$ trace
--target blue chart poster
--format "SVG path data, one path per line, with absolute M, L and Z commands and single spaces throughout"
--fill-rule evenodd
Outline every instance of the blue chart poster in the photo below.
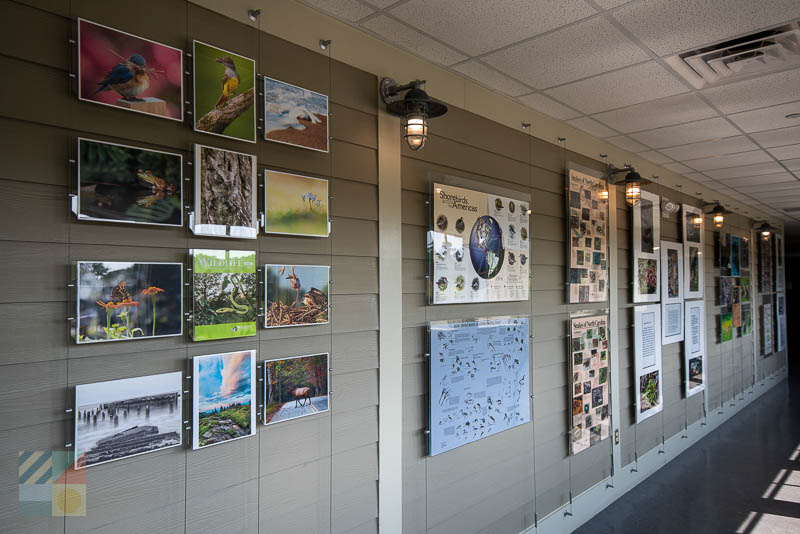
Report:
M 527 317 L 497 317 L 466 322 L 450 321 L 431 322 L 429 326 L 430 357 L 429 362 L 429 454 L 433 456 L 530 421 L 529 382 L 529 321 Z

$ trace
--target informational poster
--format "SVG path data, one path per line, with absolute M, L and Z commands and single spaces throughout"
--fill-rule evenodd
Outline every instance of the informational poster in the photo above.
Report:
M 775 291 L 780 292 L 784 291 L 785 287 L 784 251 L 784 242 L 783 235 L 775 234 Z
M 572 396 L 572 422 L 570 436 L 571 453 L 576 454 L 608 438 L 610 433 L 609 387 L 610 379 L 610 361 L 608 319 L 608 314 L 574 317 L 570 318 Z
M 760 325 L 761 329 L 761 354 L 765 357 L 773 353 L 773 327 L 772 306 L 770 302 L 760 305 L 761 317 Z M 765 302 L 766 302 L 767 297 L 764 298 Z
M 662 336 L 661 341 L 662 345 L 683 341 L 684 336 L 683 273 L 684 262 L 683 257 L 683 244 L 669 241 L 661 241 L 660 249 L 661 261 L 661 294 Z
M 781 293 L 775 295 L 775 321 L 776 327 L 775 332 L 776 350 L 779 352 L 784 350 L 786 346 L 786 303 L 785 294 Z
M 759 291 L 762 293 L 769 293 L 773 291 L 772 276 L 772 260 L 771 239 L 763 239 L 759 239 Z
M 429 323 L 429 454 L 433 456 L 530 421 L 529 321 L 527 317 L 513 317 L 507 316 L 465 321 L 438 321 Z
M 428 245 L 432 252 L 431 303 L 437 304 L 528 300 L 529 296 L 530 268 L 530 210 L 528 201 L 499 196 L 443 184 L 435 183 L 433 187 L 433 227 Z
M 657 303 L 634 307 L 635 377 L 635 390 L 636 422 L 639 423 L 663 410 L 662 381 L 663 377 L 661 351 L 661 326 L 660 307 Z
M 705 309 L 703 300 L 685 301 L 685 331 L 684 356 L 686 395 L 688 397 L 705 389 Z
M 569 220 L 568 240 L 569 260 L 569 289 L 568 293 L 569 303 L 602 302 L 608 300 L 608 256 L 607 252 L 608 210 L 608 190 L 606 180 L 579 170 L 571 163 L 568 170 Z
M 704 278 L 703 246 L 704 224 L 704 216 L 701 208 L 682 204 L 683 221 L 682 230 L 684 254 L 685 298 L 690 299 L 703 298 Z
M 660 297 L 659 292 L 659 258 L 660 226 L 660 211 L 659 196 L 642 190 L 640 200 L 633 208 L 632 254 L 633 262 L 632 270 L 633 276 L 633 303 L 658 302 Z

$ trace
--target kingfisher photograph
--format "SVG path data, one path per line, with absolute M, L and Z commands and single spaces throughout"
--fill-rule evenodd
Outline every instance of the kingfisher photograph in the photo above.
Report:
M 194 127 L 197 131 L 256 143 L 256 116 L 254 102 L 254 97 L 256 74 L 254 60 L 220 48 L 195 40 L 193 44 L 194 116 Z
M 178 121 L 183 121 L 183 50 L 172 47 L 82 19 L 78 19 L 78 85 L 79 99 L 163 117 Z
M 264 135 L 267 140 L 324 152 L 328 152 L 328 96 L 265 76 L 264 81 Z

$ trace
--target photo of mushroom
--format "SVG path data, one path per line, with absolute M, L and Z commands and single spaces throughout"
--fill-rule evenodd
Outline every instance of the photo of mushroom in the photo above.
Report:
M 266 306 L 264 324 L 266 328 L 325 324 L 329 322 L 329 297 L 330 267 L 324 266 L 269 264 L 265 266 L 265 298 Z
M 328 96 L 271 78 L 264 76 L 264 136 L 266 140 L 328 153 L 328 113 Z
M 263 423 L 267 425 L 328 411 L 329 407 L 328 389 L 329 357 L 326 353 L 273 360 L 264 362 L 264 404 Z

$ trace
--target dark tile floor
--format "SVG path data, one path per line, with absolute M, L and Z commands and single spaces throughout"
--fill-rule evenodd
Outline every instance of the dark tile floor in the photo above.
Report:
M 766 534 L 800 533 L 800 378 L 793 377 L 779 384 L 741 412 L 590 520 L 575 532 L 579 534 L 644 533 L 721 533 Z

